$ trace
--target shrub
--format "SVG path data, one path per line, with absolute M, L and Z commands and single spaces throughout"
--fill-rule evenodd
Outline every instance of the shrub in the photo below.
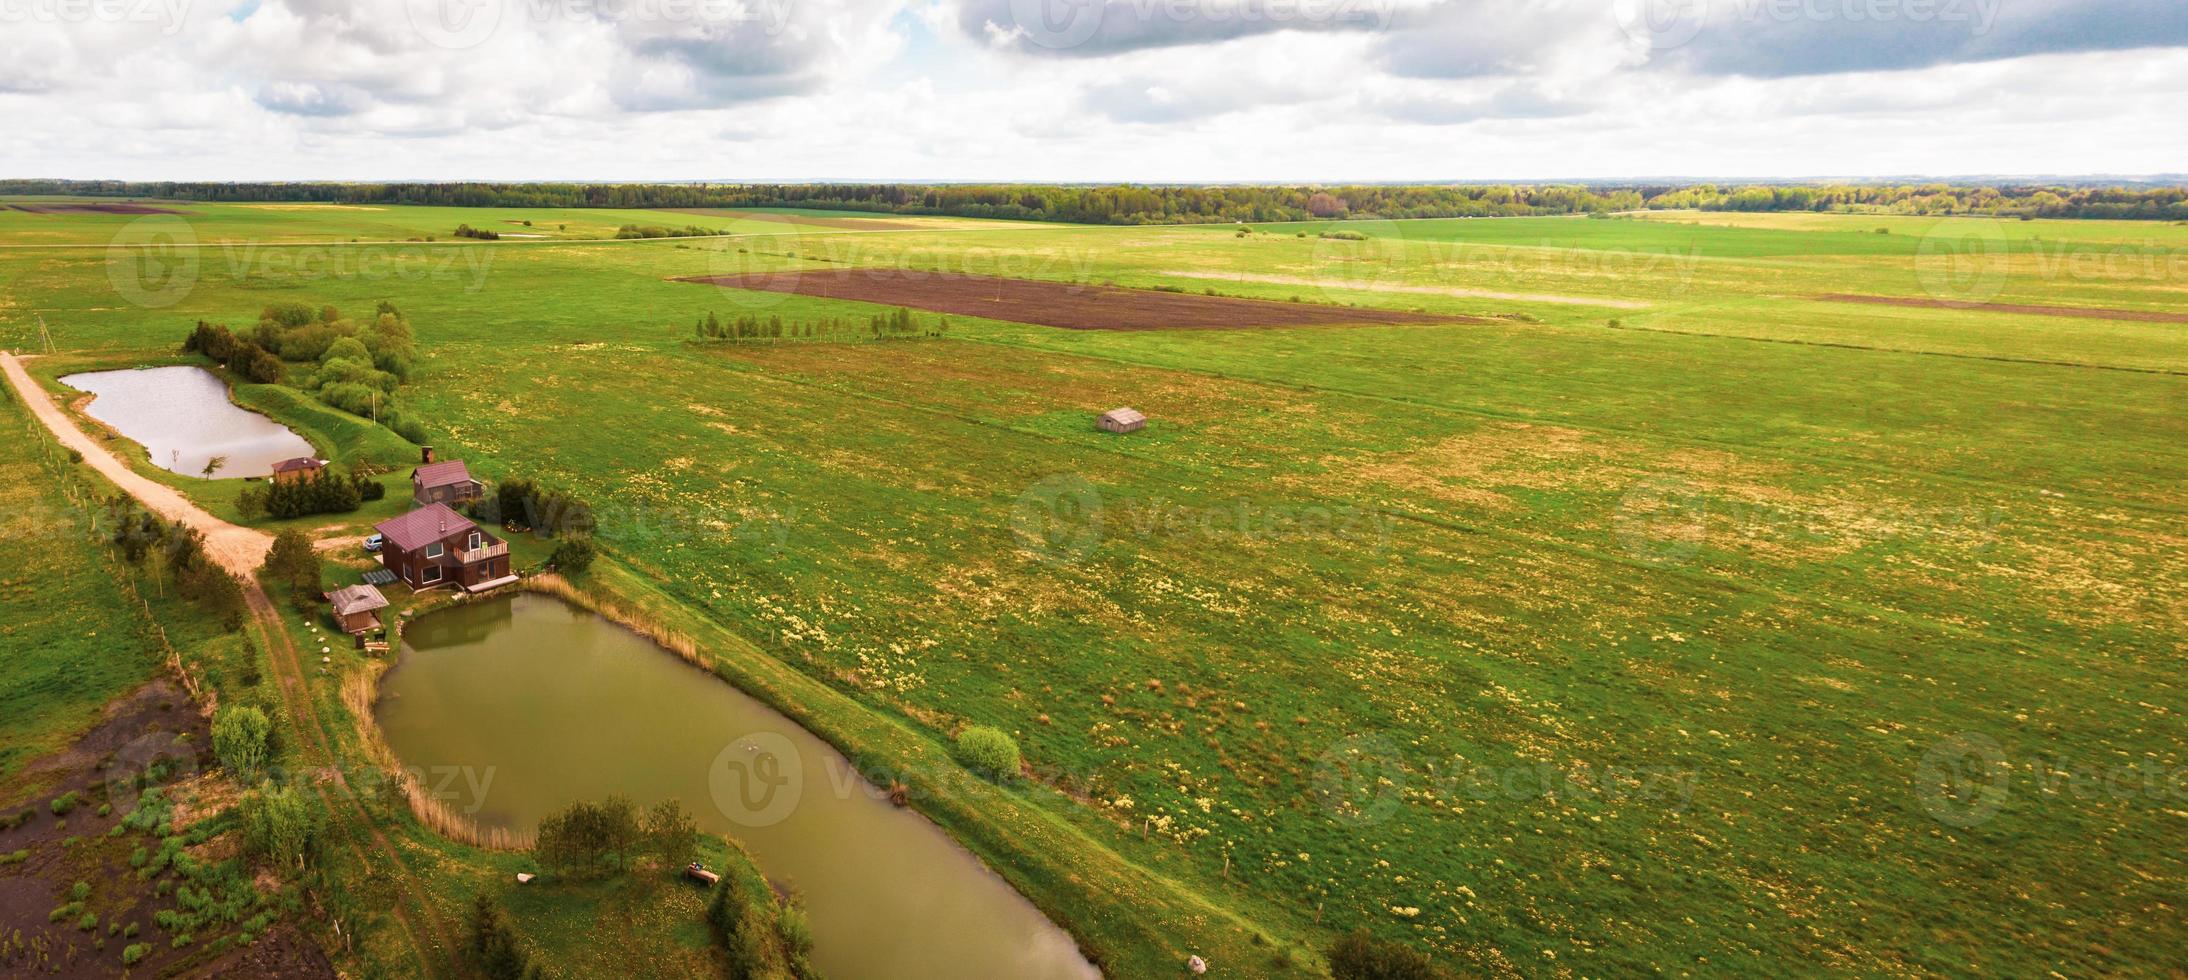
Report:
M 557 570 L 569 573 L 582 573 L 588 569 L 596 557 L 596 549 L 589 539 L 581 538 L 574 538 L 558 543 L 550 558 L 550 562 Z
M 1425 954 L 1401 944 L 1377 941 L 1363 927 L 1340 939 L 1331 949 L 1328 957 L 1332 976 L 1337 980 L 1440 980 L 1444 975 Z
M 88 932 L 94 930 L 98 923 L 98 917 L 96 913 L 90 912 L 85 912 L 78 921 L 77 926 L 78 930 Z
M 78 793 L 74 791 L 69 791 L 53 799 L 50 804 L 50 811 L 57 817 L 64 816 L 73 810 L 80 798 Z
M 475 897 L 471 919 L 468 952 L 473 965 L 489 980 L 521 980 L 532 973 L 529 955 L 518 945 L 516 936 L 501 908 L 490 895 L 483 891 Z
M 150 953 L 150 946 L 146 943 L 133 943 L 124 948 L 122 955 L 122 961 L 125 966 L 133 965 L 144 959 Z
M 231 706 L 222 710 L 212 727 L 214 750 L 222 765 L 246 781 L 251 781 L 267 762 L 271 723 L 261 709 L 250 706 Z
M 973 768 L 994 778 L 1007 779 L 1018 774 L 1021 768 L 1021 753 L 1015 739 L 1000 729 L 990 726 L 972 726 L 957 735 L 957 745 L 961 756 Z

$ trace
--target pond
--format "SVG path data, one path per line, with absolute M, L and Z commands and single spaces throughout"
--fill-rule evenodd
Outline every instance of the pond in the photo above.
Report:
M 377 719 L 394 754 L 483 826 L 529 833 L 541 818 L 575 801 L 622 795 L 642 808 L 669 797 L 681 800 L 703 830 L 739 839 L 771 880 L 792 887 L 803 897 L 814 935 L 813 962 L 831 979 L 992 977 L 1069 980 L 1099 977 L 1070 937 L 931 822 L 886 800 L 833 748 L 778 712 L 625 628 L 552 597 L 526 594 L 432 612 L 404 629 L 401 659 L 382 679 Z
M 214 474 L 219 478 L 269 476 L 273 463 L 316 453 L 310 443 L 292 431 L 262 415 L 240 408 L 230 400 L 227 386 L 213 373 L 192 365 L 80 373 L 61 377 L 62 383 L 95 396 L 84 412 L 145 447 L 153 464 L 181 475 L 201 476 L 209 458 L 226 457 L 226 463 Z

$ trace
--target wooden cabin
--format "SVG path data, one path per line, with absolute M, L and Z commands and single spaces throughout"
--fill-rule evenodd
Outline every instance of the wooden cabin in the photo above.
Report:
M 413 498 L 418 505 L 443 504 L 454 505 L 477 499 L 483 495 L 483 483 L 471 477 L 463 461 L 426 462 L 412 472 Z M 426 452 L 430 459 L 430 448 Z
M 339 629 L 353 635 L 360 635 L 383 628 L 377 613 L 389 605 L 382 593 L 371 585 L 351 585 L 324 595 L 331 604 L 333 617 Z

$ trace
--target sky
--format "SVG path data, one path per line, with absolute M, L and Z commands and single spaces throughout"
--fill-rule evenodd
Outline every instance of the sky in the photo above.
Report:
M 1287 182 L 2183 173 L 2188 162 L 2188 0 L 0 0 L 0 176 L 129 179 L 320 180 L 943 180 Z

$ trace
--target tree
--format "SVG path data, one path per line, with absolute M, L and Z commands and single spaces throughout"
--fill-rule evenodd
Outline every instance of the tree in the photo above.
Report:
M 261 569 L 261 573 L 272 582 L 286 588 L 300 600 L 319 595 L 322 579 L 322 561 L 306 533 L 290 527 L 278 533 Z
M 230 706 L 221 710 L 211 729 L 215 755 L 225 767 L 246 783 L 253 781 L 265 765 L 269 752 L 270 721 L 260 708 L 249 706 Z
M 673 869 L 682 867 L 692 861 L 697 848 L 698 832 L 692 817 L 684 811 L 679 800 L 669 799 L 656 804 L 648 813 L 644 829 L 650 850 L 658 857 L 663 867 Z
M 625 798 L 612 797 L 601 803 L 578 802 L 540 821 L 535 846 L 535 853 L 542 865 L 557 873 L 581 876 L 603 873 L 621 873 L 636 854 L 642 837 L 634 806 Z
M 1334 980 L 1441 980 L 1445 975 L 1425 954 L 1404 945 L 1377 941 L 1365 928 L 1360 928 L 1342 938 L 1329 951 L 1329 963 Z
M 264 854 L 281 864 L 303 868 L 315 853 L 320 837 L 320 815 L 292 788 L 275 788 L 269 785 L 247 794 L 238 802 L 247 844 L 254 852 Z
M 504 911 L 488 893 L 482 891 L 475 897 L 471 916 L 468 949 L 472 963 L 488 980 L 520 980 L 537 975 L 538 971 L 531 965 L 529 954 L 522 949 Z
M 235 505 L 238 515 L 246 522 L 254 522 L 266 513 L 267 494 L 263 491 L 253 488 L 246 488 L 238 494 Z
M 224 455 L 216 455 L 209 458 L 201 472 L 201 478 L 210 479 L 214 473 L 223 468 L 228 461 L 228 457 Z

